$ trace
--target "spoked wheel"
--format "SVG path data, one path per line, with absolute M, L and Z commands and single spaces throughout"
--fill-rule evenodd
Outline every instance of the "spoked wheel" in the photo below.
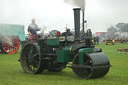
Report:
M 1 49 L 3 53 L 12 54 L 17 52 L 19 48 L 19 46 L 20 46 L 18 37 L 14 36 L 6 36 L 2 37 L 2 40 L 0 45 L 1 47 Z
M 77 54 L 74 58 L 72 67 L 74 68 L 72 68 L 74 73 L 80 78 L 87 78 L 85 79 L 94 78 L 101 77 L 107 74 L 109 70 L 110 64 L 109 60 L 108 60 L 107 56 L 106 56 L 102 53 L 92 53 L 88 54 L 85 54 L 84 57 L 84 64 L 82 65 L 79 64 L 79 55 Z M 73 66 L 74 64 L 75 66 L 76 67 Z
M 28 73 L 37 74 L 41 73 L 44 69 L 45 67 L 45 62 L 43 62 L 42 58 L 41 60 L 41 55 L 39 46 L 35 44 L 29 43 L 27 44 L 23 47 L 23 48 L 21 52 L 21 56 L 20 59 L 21 65 L 24 71 Z

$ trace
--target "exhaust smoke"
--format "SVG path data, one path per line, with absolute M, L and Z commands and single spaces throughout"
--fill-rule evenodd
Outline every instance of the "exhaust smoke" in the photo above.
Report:
M 64 2 L 68 3 L 66 4 L 71 4 L 73 6 L 77 6 L 81 8 L 82 12 L 86 11 L 85 10 L 85 0 L 64 0 Z

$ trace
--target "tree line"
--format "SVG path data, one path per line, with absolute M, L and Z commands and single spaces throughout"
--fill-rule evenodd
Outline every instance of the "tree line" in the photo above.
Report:
M 110 26 L 112 27 L 107 28 L 107 32 L 113 32 L 114 34 L 122 32 L 128 32 L 128 23 L 119 23 L 114 26 Z

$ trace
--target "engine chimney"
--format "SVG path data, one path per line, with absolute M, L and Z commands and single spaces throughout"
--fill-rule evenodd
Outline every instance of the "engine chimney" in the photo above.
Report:
M 75 34 L 75 40 L 80 40 L 80 10 L 82 9 L 78 8 L 74 8 L 73 11 L 74 9 L 74 22 Z

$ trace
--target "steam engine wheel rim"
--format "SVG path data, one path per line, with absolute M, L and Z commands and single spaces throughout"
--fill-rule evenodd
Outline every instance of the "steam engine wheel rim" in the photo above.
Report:
M 41 73 L 44 69 L 44 63 L 42 63 L 41 55 L 40 50 L 38 47 L 39 46 L 34 45 L 36 44 L 29 43 L 27 44 L 23 47 L 23 48 L 21 52 L 21 58 L 20 56 L 21 60 L 20 58 L 21 64 L 21 65 L 23 69 L 26 73 L 35 74 Z
M 13 54 L 17 52 L 19 48 L 19 46 L 20 46 L 18 37 L 14 36 L 4 36 L 2 39 L 2 51 L 5 53 L 9 54 Z

